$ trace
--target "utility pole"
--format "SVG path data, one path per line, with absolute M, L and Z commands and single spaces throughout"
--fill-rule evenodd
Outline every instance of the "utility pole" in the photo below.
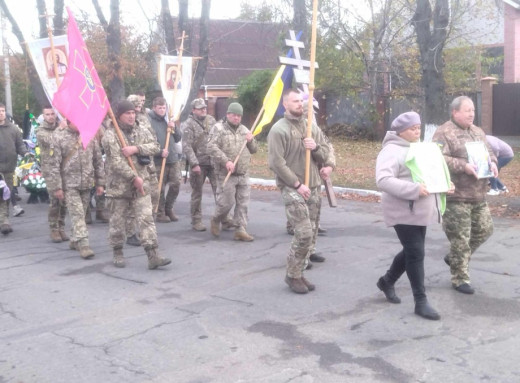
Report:
M 9 62 L 9 54 L 8 45 L 6 41 L 6 21 L 4 17 L 3 12 L 0 11 L 0 18 L 2 39 L 2 50 L 4 61 L 4 66 L 5 88 L 5 99 L 6 111 L 9 115 L 13 116 L 12 102 L 11 91 L 11 82 Z

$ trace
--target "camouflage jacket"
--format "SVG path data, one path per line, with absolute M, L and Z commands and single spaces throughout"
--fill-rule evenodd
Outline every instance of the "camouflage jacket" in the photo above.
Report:
M 0 126 L 0 173 L 4 172 L 9 173 L 14 171 L 16 167 L 18 155 L 22 156 L 28 151 L 22 138 L 22 134 L 18 126 L 7 121 L 4 124 Z
M 207 166 L 211 165 L 210 154 L 208 147 L 209 134 L 216 121 L 212 116 L 207 115 L 203 121 L 199 121 L 191 114 L 184 123 L 182 128 L 183 136 L 182 143 L 183 153 L 189 163 L 191 168 L 198 165 Z
M 137 191 L 133 184 L 133 180 L 137 177 L 130 166 L 127 158 L 122 153 L 120 143 L 112 123 L 103 136 L 102 143 L 106 156 L 105 166 L 108 174 L 107 187 L 106 195 L 110 197 L 123 198 L 135 198 Z M 160 150 L 159 145 L 148 130 L 139 127 L 138 122 L 131 126 L 126 126 L 120 124 L 121 131 L 128 146 L 136 146 L 139 150 L 139 155 L 148 156 L 155 156 Z M 142 178 L 144 182 L 144 189 L 147 195 L 150 191 L 150 186 L 149 182 L 150 176 L 149 165 L 140 165 L 136 155 L 134 155 L 130 157 L 135 167 L 138 176 Z
M 38 128 L 36 135 L 38 144 L 40 151 L 40 159 L 41 171 L 45 179 L 49 178 L 52 172 L 51 165 L 52 157 L 54 152 L 54 148 L 53 137 L 58 125 L 57 121 L 54 125 L 50 125 L 44 120 Z
M 61 129 L 56 131 L 53 136 L 54 149 L 50 156 L 51 162 L 50 175 L 45 178 L 50 191 L 53 192 L 59 189 L 66 191 L 71 189 L 88 190 L 93 186 L 105 186 L 105 174 L 100 145 L 96 139 L 92 139 L 84 150 L 81 143 L 79 133 L 69 129 Z
M 153 137 L 154 140 L 157 141 L 157 136 L 154 129 L 153 129 L 151 124 L 150 121 L 145 113 L 136 113 L 136 119 L 140 128 L 142 128 L 146 129 L 150 132 Z M 151 161 L 150 165 L 148 168 L 150 174 L 155 175 L 156 171 L 155 161 Z
M 250 131 L 242 124 L 235 128 L 226 121 L 216 123 L 211 130 L 208 145 L 208 150 L 211 156 L 211 162 L 217 174 L 223 175 L 227 175 L 226 165 L 227 161 L 234 161 L 246 140 L 245 136 Z M 246 175 L 248 172 L 251 155 L 257 152 L 258 147 L 255 137 L 253 140 L 246 145 L 247 150 L 244 149 L 235 167 L 234 175 Z
M 497 163 L 497 160 L 487 142 L 484 131 L 480 128 L 472 125 L 467 129 L 462 128 L 452 121 L 448 121 L 437 128 L 432 140 L 438 143 L 442 151 L 450 172 L 451 179 L 455 186 L 455 192 L 451 195 L 447 195 L 447 201 L 474 202 L 481 202 L 485 200 L 487 189 L 488 179 L 477 179 L 472 175 L 465 174 L 465 167 L 468 162 L 468 155 L 465 143 L 480 141 L 485 142 L 492 162 Z
M 275 173 L 277 186 L 281 188 L 285 186 L 293 187 L 297 181 L 303 183 L 305 179 L 306 150 L 302 141 L 306 137 L 307 121 L 304 117 L 296 118 L 286 113 L 284 117 L 277 122 L 271 129 L 268 136 L 268 161 L 270 169 Z M 316 149 L 311 152 L 311 156 L 309 176 L 309 188 L 314 188 L 320 186 L 322 182 L 319 172 L 319 166 L 324 165 L 334 166 L 335 159 L 330 152 L 330 147 L 324 135 L 318 125 L 312 124 L 312 137 L 315 141 L 317 145 Z

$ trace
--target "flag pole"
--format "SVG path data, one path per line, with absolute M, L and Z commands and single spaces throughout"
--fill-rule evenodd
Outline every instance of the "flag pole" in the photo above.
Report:
M 306 137 L 308 138 L 312 137 L 313 110 L 312 106 L 313 94 L 315 87 L 314 80 L 315 72 L 316 48 L 316 34 L 317 16 L 318 0 L 313 0 L 313 12 L 311 34 L 310 68 L 310 76 L 308 90 L 309 88 L 309 102 L 307 120 L 307 132 Z M 306 149 L 305 168 L 305 185 L 309 187 L 310 160 L 311 154 L 310 149 Z
M 175 79 L 172 99 L 171 106 L 169 109 L 169 121 L 170 121 L 178 116 L 173 116 L 175 103 L 176 101 L 178 84 L 181 76 L 182 63 L 183 47 L 184 40 L 186 36 L 184 29 L 181 37 L 181 41 L 178 53 L 177 69 L 177 73 Z M 159 179 L 158 184 L 158 192 L 160 196 L 162 188 L 165 167 L 167 158 L 163 156 L 162 160 Z M 168 150 L 171 131 L 171 129 L 168 125 L 165 144 L 164 150 Z M 155 206 L 155 212 L 157 213 L 159 205 Z
M 262 106 L 262 107 L 258 114 L 256 119 L 253 124 L 251 129 L 250 132 L 254 134 L 254 132 L 256 129 L 258 123 L 264 111 L 264 106 Z M 247 144 L 247 139 L 243 144 L 233 163 L 236 167 L 237 162 L 241 155 Z M 225 178 L 223 182 L 223 186 L 225 185 L 229 178 L 231 174 L 231 171 L 228 171 L 228 173 Z

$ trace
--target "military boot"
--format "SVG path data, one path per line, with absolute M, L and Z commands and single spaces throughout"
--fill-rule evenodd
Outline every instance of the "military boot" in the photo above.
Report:
M 292 278 L 286 275 L 285 280 L 286 283 L 293 292 L 300 294 L 305 294 L 309 292 L 308 288 L 302 279 L 303 278 Z
M 52 229 L 50 235 L 51 241 L 55 243 L 59 243 L 62 242 L 62 238 L 60 234 L 59 230 Z
M 249 234 L 244 230 L 239 230 L 241 231 L 235 231 L 234 236 L 234 240 L 242 241 L 246 242 L 250 242 L 254 241 L 254 237 Z
M 69 241 L 70 238 L 69 237 L 65 232 L 64 228 L 60 228 L 59 231 L 60 236 L 62 241 L 67 242 L 65 241 Z
M 145 250 L 148 257 L 148 269 L 152 270 L 157 268 L 163 266 L 167 265 L 171 263 L 171 259 L 159 256 L 156 248 L 147 248 Z
M 192 226 L 193 230 L 198 231 L 206 231 L 206 226 L 200 221 L 195 221 Z
M 100 208 L 101 209 L 96 209 L 96 220 L 101 222 L 104 223 L 108 223 L 109 221 L 109 219 L 107 213 L 104 209 Z
M 69 249 L 72 250 L 79 250 L 76 242 L 72 241 L 70 241 L 69 244 Z
M 92 224 L 93 220 L 92 222 L 91 210 L 90 206 L 88 206 L 86 211 L 85 218 L 85 223 L 88 224 Z
M 165 215 L 169 218 L 171 222 L 177 222 L 179 220 L 177 216 L 175 214 L 173 208 L 168 209 L 167 207 L 165 210 Z
M 220 222 L 218 221 L 214 218 L 212 218 L 211 221 L 211 232 L 213 236 L 218 237 L 219 237 L 221 229 Z
M 0 226 L 0 232 L 5 235 L 7 235 L 12 232 L 12 229 L 10 225 L 11 224 L 5 223 L 1 225 Z
M 113 249 L 113 262 L 114 266 L 120 268 L 124 268 L 126 264 L 125 263 L 125 259 L 124 259 L 122 247 L 118 247 Z
M 93 251 L 90 247 L 89 245 L 83 245 L 79 247 L 80 256 L 84 259 L 89 259 L 93 257 L 95 255 Z
M 315 289 L 315 285 L 309 282 L 306 278 L 302 276 L 301 279 L 302 281 L 308 289 L 310 291 L 314 291 Z
M 168 216 L 163 213 L 165 212 L 158 212 L 156 217 L 156 221 L 160 223 L 167 223 L 171 222 L 171 220 Z

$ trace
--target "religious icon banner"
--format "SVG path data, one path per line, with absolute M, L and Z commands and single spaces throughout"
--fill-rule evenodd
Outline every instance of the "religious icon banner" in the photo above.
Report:
M 469 142 L 465 144 L 468 155 L 468 162 L 474 166 L 479 179 L 484 178 L 489 178 L 493 176 L 491 169 L 491 161 L 489 153 L 485 143 L 481 141 L 475 142 Z
M 172 105 L 176 79 L 179 72 L 178 60 L 178 56 L 159 55 L 158 79 L 163 95 L 167 102 L 172 115 L 174 118 L 178 118 L 188 99 L 191 87 L 192 71 L 192 57 L 182 57 L 182 64 L 180 68 L 181 75 L 177 82 L 177 91 L 175 97 L 175 105 Z
M 425 185 L 429 193 L 436 193 L 447 192 L 451 186 L 451 182 L 448 168 L 444 158 L 440 149 L 436 143 L 431 143 L 420 142 L 416 143 L 411 143 L 405 162 L 406 166 L 410 169 L 414 182 L 421 183 Z
M 45 38 L 27 42 L 27 47 L 45 92 L 50 104 L 58 88 L 54 71 L 51 46 L 49 38 Z M 67 36 L 65 35 L 53 37 L 54 51 L 56 57 L 58 72 L 58 76 L 62 81 L 68 66 L 68 52 L 69 52 Z

